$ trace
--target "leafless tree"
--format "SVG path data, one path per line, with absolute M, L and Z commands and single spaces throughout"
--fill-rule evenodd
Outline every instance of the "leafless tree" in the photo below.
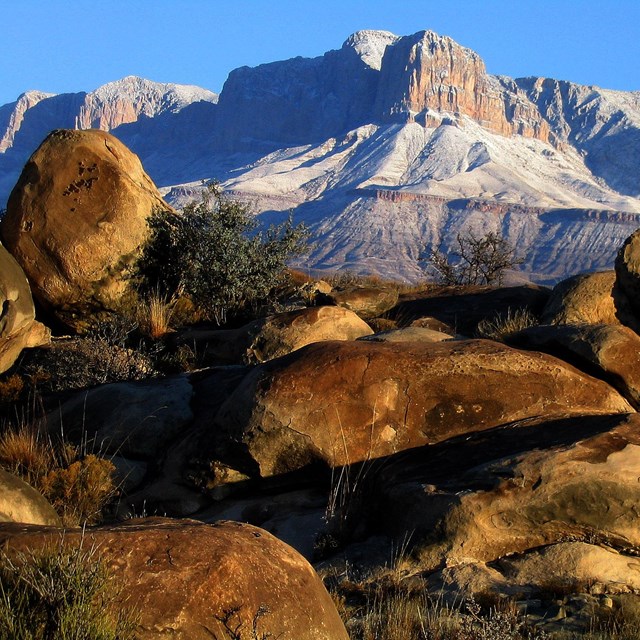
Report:
M 524 260 L 515 256 L 515 250 L 501 234 L 494 232 L 490 232 L 479 238 L 470 231 L 464 234 L 458 233 L 456 237 L 456 247 L 446 254 L 439 250 L 433 251 L 429 258 L 429 265 L 437 274 L 440 281 L 447 285 L 483 285 L 502 284 L 505 271 L 521 264 Z

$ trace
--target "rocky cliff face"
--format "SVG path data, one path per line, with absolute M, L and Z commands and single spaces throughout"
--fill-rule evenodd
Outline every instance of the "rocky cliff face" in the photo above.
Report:
M 545 78 L 512 78 L 489 75 L 479 54 L 428 30 L 403 38 L 384 31 L 360 31 L 349 37 L 341 48 L 312 59 L 300 58 L 232 71 L 216 104 L 216 95 L 198 88 L 163 85 L 132 77 L 104 86 L 94 92 L 53 96 L 30 92 L 0 111 L 0 208 L 19 175 L 25 161 L 52 128 L 94 127 L 108 129 L 135 152 L 157 184 L 167 188 L 187 185 L 190 191 L 204 179 L 216 178 L 241 197 L 253 199 L 270 220 L 293 208 L 323 242 L 307 267 L 356 269 L 394 276 L 416 277 L 420 248 L 446 248 L 458 230 L 499 228 L 527 254 L 526 272 L 539 279 L 560 277 L 568 270 L 608 267 L 622 228 L 612 212 L 624 212 L 623 226 L 634 227 L 640 210 L 640 92 L 616 92 Z M 578 253 L 568 246 L 562 234 L 570 228 L 582 250 Z M 446 214 L 428 218 L 435 202 L 440 202 Z M 184 205 L 184 190 L 176 189 L 175 204 Z M 472 208 L 458 206 L 461 200 L 473 202 Z M 367 193 L 383 194 L 373 201 Z M 394 222 L 401 207 L 403 218 Z

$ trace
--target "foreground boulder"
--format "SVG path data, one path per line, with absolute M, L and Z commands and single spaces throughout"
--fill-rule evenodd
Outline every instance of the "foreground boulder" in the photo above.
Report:
M 139 249 L 149 235 L 147 220 L 156 209 L 168 209 L 152 181 L 144 171 L 138 158 L 113 136 L 100 130 L 56 130 L 51 133 L 30 158 L 10 196 L 1 229 L 3 242 L 24 270 L 31 284 L 34 295 L 45 307 L 51 309 L 67 324 L 76 327 L 86 314 L 118 308 L 126 289 L 125 271 L 139 255 Z
M 61 522 L 59 517 L 51 505 L 38 491 L 16 476 L 0 468 L 0 522 L 12 522 L 56 526 L 60 526 Z
M 434 343 L 327 342 L 310 345 L 290 355 L 256 367 L 243 381 L 220 409 L 209 432 L 215 457 L 244 459 L 245 471 L 250 475 L 271 476 L 298 469 L 317 460 L 338 467 L 387 455 L 533 416 L 628 412 L 632 407 L 609 386 L 548 355 L 518 351 L 491 341 L 476 340 Z
M 35 320 L 35 310 L 28 282 L 23 271 L 15 260 L 1 244 L 0 247 L 0 374 L 10 368 L 24 348 L 44 345 L 50 342 L 50 332 L 45 326 Z
M 298 553 L 263 530 L 239 523 L 225 522 L 209 525 L 188 521 L 148 519 L 83 531 L 78 529 L 64 531 L 64 545 L 94 545 L 122 583 L 121 606 L 134 608 L 141 614 L 137 636 L 142 640 L 168 636 L 180 640 L 194 640 L 231 637 L 280 638 L 284 640 L 348 640 L 347 634 L 330 597 L 315 571 Z M 0 541 L 6 553 L 36 549 L 60 544 L 61 530 L 0 525 Z M 226 618 L 228 628 L 237 629 L 240 635 L 229 636 L 223 622 Z

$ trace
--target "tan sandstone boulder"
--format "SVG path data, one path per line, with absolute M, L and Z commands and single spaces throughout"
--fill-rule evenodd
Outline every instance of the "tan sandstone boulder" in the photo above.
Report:
M 8 251 L 0 244 L 0 374 L 11 367 L 19 355 L 23 348 L 41 346 L 50 342 L 50 332 L 45 326 L 35 320 L 35 310 L 28 282 L 23 271 Z
M 546 352 L 563 359 L 588 372 L 606 380 L 620 392 L 636 409 L 640 408 L 640 336 L 626 326 L 611 324 L 572 324 L 557 326 L 542 325 L 528 328 L 508 337 L 507 342 L 513 346 L 528 348 Z
M 615 271 L 600 272 L 576 275 L 560 282 L 555 286 L 549 299 L 543 311 L 541 319 L 544 324 L 570 324 L 574 323 L 605 324 L 620 324 L 620 314 L 623 303 L 615 290 L 616 275 Z
M 30 158 L 10 196 L 1 229 L 2 240 L 27 274 L 35 297 L 46 307 L 54 310 L 63 321 L 75 327 L 82 323 L 83 315 L 117 308 L 126 290 L 125 272 L 139 254 L 140 247 L 149 236 L 148 217 L 157 209 L 169 209 L 136 156 L 114 137 L 102 130 L 56 130 L 51 133 Z
M 319 459 L 333 467 L 393 454 L 402 450 L 440 442 L 459 435 L 480 431 L 526 417 L 589 413 L 624 413 L 632 410 L 629 404 L 607 384 L 585 375 L 560 360 L 544 354 L 519 351 L 491 341 L 475 340 L 434 343 L 325 342 L 308 346 L 285 357 L 257 366 L 241 383 L 218 412 L 209 435 L 213 441 L 213 456 L 245 455 L 245 468 L 250 475 L 271 476 L 295 470 Z
M 59 517 L 51 505 L 41 494 L 28 484 L 16 476 L 0 468 L 0 522 L 13 522 L 43 525 L 60 526 L 61 522 Z
M 399 297 L 397 289 L 386 287 L 357 287 L 341 291 L 336 291 L 322 296 L 318 296 L 317 300 L 322 303 L 332 304 L 349 309 L 365 320 L 375 318 L 381 315 L 392 308 L 397 304 Z
M 85 531 L 75 529 L 64 532 L 64 545 L 96 546 L 123 584 L 121 597 L 124 607 L 135 607 L 140 613 L 138 632 L 139 640 L 149 640 L 167 636 L 179 640 L 199 640 L 230 637 L 221 622 L 227 617 L 229 628 L 238 629 L 238 637 L 279 638 L 283 640 L 349 640 L 333 602 L 310 564 L 291 548 L 263 530 L 242 523 L 224 522 L 208 525 L 192 521 L 151 519 L 130 521 L 120 525 L 105 526 Z M 35 549 L 60 542 L 60 530 L 0 525 L 0 541 L 6 553 Z
M 241 363 L 252 364 L 263 362 L 285 355 L 311 343 L 332 340 L 353 340 L 373 333 L 372 329 L 354 312 L 340 307 L 323 306 L 302 309 L 273 315 L 258 319 L 237 329 L 227 330 L 192 330 L 184 333 L 179 340 L 183 343 L 191 345 L 205 360 L 215 364 Z

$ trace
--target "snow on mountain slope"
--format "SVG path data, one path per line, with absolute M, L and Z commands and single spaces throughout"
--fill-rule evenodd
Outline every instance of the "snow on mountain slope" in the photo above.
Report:
M 640 223 L 640 93 L 612 91 L 544 78 L 512 78 L 488 75 L 480 55 L 428 30 L 404 37 L 381 31 L 359 31 L 348 38 L 341 48 L 312 59 L 301 58 L 232 70 L 219 98 L 203 89 L 124 78 L 88 94 L 32 95 L 0 108 L 0 196 L 5 198 L 25 160 L 51 127 L 94 126 L 110 129 L 137 154 L 173 204 L 182 205 L 197 195 L 202 179 L 219 179 L 232 194 L 252 200 L 265 221 L 280 220 L 291 210 L 312 229 L 314 245 L 303 266 L 316 269 L 345 269 L 411 279 L 420 277 L 419 257 L 437 247 L 448 250 L 460 232 L 470 228 L 477 232 L 499 229 L 524 255 L 523 275 L 548 282 L 580 270 L 610 267 L 620 244 Z

